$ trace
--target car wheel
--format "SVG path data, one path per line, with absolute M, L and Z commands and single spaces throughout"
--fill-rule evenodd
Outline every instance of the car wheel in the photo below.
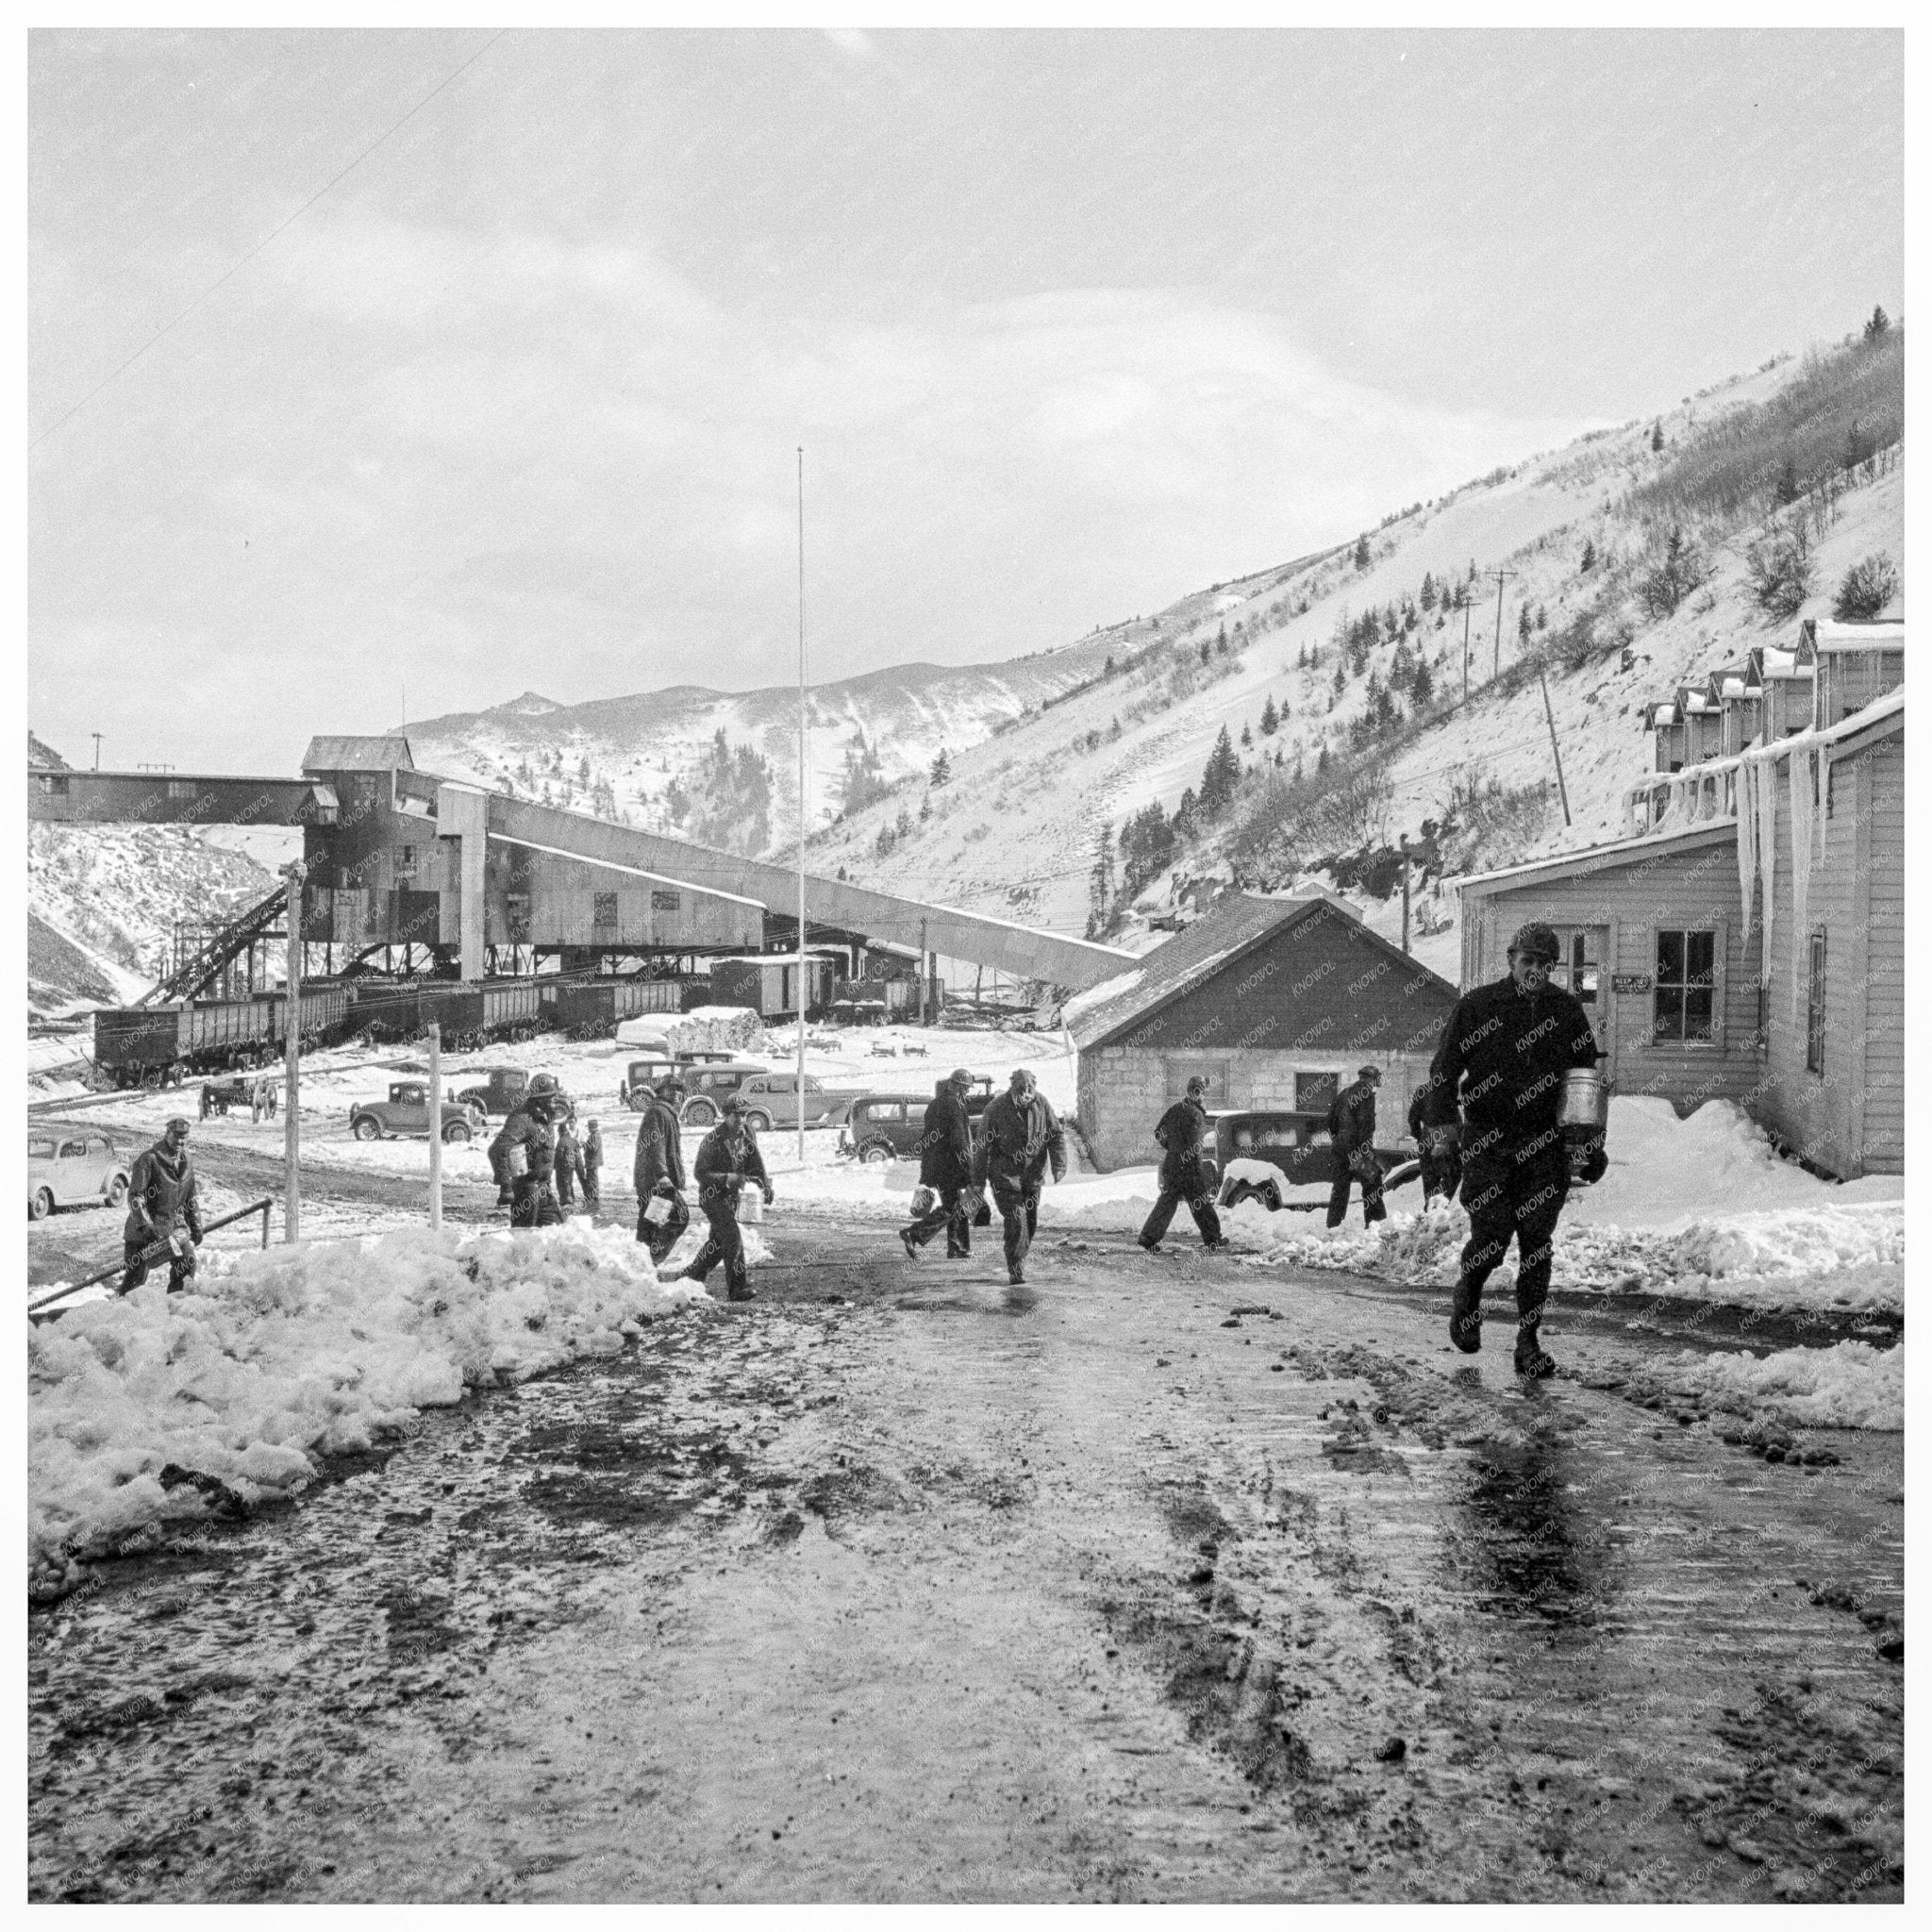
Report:
M 460 1144 L 470 1142 L 474 1137 L 468 1124 L 460 1122 L 445 1124 L 442 1135 L 443 1141 L 447 1144 Z
M 106 1198 L 110 1207 L 118 1208 L 125 1205 L 129 1192 L 129 1179 L 125 1174 L 116 1174 L 111 1180 Z
M 746 1124 L 754 1132 L 762 1133 L 770 1130 L 773 1124 L 771 1116 L 761 1108 L 748 1111 L 744 1117 Z
M 860 1148 L 858 1158 L 861 1162 L 872 1164 L 883 1164 L 893 1159 L 893 1151 L 887 1143 L 874 1141 L 866 1143 Z
M 29 1198 L 29 1216 L 37 1221 L 45 1219 L 52 1213 L 55 1203 L 51 1191 L 44 1187 L 36 1191 Z
M 700 1098 L 688 1103 L 682 1118 L 689 1125 L 708 1126 L 714 1124 L 719 1117 L 719 1111 L 715 1104 L 708 1100 Z
M 1260 1191 L 1260 1197 L 1266 1209 L 1273 1214 L 1281 1211 L 1283 1203 L 1278 1186 L 1271 1181 Z
M 352 1124 L 352 1133 L 357 1140 L 366 1141 L 375 1141 L 382 1138 L 382 1130 L 379 1124 L 374 1118 L 365 1116 L 357 1118 Z

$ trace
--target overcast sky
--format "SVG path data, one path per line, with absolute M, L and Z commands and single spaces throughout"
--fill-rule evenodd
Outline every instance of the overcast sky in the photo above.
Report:
M 1902 45 L 1897 34 L 510 33 L 37 33 L 30 50 L 30 723 L 71 759 L 178 767 L 291 771 L 310 732 L 376 730 L 410 716 L 497 704 L 531 687 L 565 703 L 687 681 L 733 690 L 795 676 L 795 447 L 807 446 L 808 612 L 815 679 L 916 658 L 966 662 L 1030 652 L 1340 538 L 1491 467 L 1854 327 L 1874 302 L 1903 308 Z M 441 89 L 338 182 L 372 141 Z

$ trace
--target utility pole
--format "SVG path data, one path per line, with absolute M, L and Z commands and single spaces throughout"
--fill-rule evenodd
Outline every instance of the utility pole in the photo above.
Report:
M 103 734 L 96 732 L 91 734 L 94 746 L 93 771 L 98 772 L 100 768 L 100 749 Z
M 1405 831 L 1399 838 L 1402 860 L 1402 949 L 1405 955 L 1410 954 L 1410 859 L 1407 836 Z
M 285 1024 L 285 1241 L 292 1243 L 300 1239 L 299 1104 L 299 1055 L 301 1022 L 302 912 L 306 865 L 298 860 L 284 868 L 288 926 L 287 1003 Z
M 429 1224 L 432 1231 L 440 1231 L 442 1221 L 442 1083 L 441 1060 L 441 1023 L 432 1021 L 428 1029 L 429 1136 Z
M 797 930 L 798 958 L 798 994 L 796 1068 L 796 1150 L 801 1171 L 805 1163 L 807 963 L 806 843 L 808 826 L 807 746 L 808 736 L 803 474 L 803 447 L 797 450 L 798 539 L 799 688 Z
M 1572 824 L 1551 703 L 1546 681 L 1544 654 L 1540 650 L 1537 655 L 1537 661 L 1556 771 L 1566 830 Z
M 1465 639 L 1463 663 L 1463 702 L 1467 703 L 1469 696 L 1469 683 L 1471 648 L 1470 626 L 1473 601 L 1470 597 L 1467 585 L 1458 585 L 1457 594 L 1457 600 L 1463 610 L 1465 618 Z
M 1494 656 L 1492 662 L 1492 679 L 1500 674 L 1500 645 L 1502 624 L 1504 582 L 1519 575 L 1513 571 L 1498 570 L 1487 574 L 1494 578 L 1497 583 L 1498 597 Z

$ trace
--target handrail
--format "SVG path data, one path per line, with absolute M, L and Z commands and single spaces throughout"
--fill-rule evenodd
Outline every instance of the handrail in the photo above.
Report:
M 80 1291 L 126 1271 L 133 1263 L 125 1258 L 77 1283 L 66 1284 L 38 1302 L 28 1304 L 29 1319 L 50 1319 L 67 1310 L 53 1306 Z M 218 1229 L 258 1213 L 262 1216 L 262 1249 L 269 1247 L 270 1213 L 274 1205 L 274 1197 L 265 1197 L 203 1224 L 203 1238 Z M 171 1241 L 163 1239 L 142 1249 L 138 1258 L 150 1264 L 170 1253 Z

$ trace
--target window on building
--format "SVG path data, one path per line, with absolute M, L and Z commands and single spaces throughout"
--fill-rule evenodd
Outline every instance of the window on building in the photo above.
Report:
M 1293 1077 L 1295 1111 L 1324 1114 L 1339 1097 L 1341 1077 L 1338 1072 L 1297 1072 Z
M 173 800 L 193 799 L 196 795 L 197 788 L 194 782 L 189 779 L 169 779 L 167 783 L 167 796 Z
M 674 890 L 653 889 L 651 892 L 651 909 L 655 912 L 665 912 L 675 913 L 681 911 L 681 893 Z
M 1808 1071 L 1823 1074 L 1824 1053 L 1826 967 L 1826 936 L 1823 930 L 1815 930 L 1808 939 L 1808 980 L 1807 1020 L 1807 1066 Z
M 1166 1097 L 1171 1102 L 1184 1098 L 1190 1079 L 1198 1076 L 1207 1080 L 1208 1088 L 1203 1099 L 1209 1110 L 1229 1107 L 1225 1061 L 1190 1058 L 1170 1058 L 1165 1062 Z
M 401 844 L 394 849 L 394 875 L 399 879 L 416 877 L 418 863 L 418 847 L 413 844 Z
M 593 924 L 598 927 L 615 929 L 619 923 L 617 891 L 598 892 L 593 895 Z
M 1556 926 L 1560 955 L 1551 973 L 1551 982 L 1572 991 L 1595 1022 L 1600 1012 L 1600 964 L 1607 930 L 1600 927 Z
M 42 774 L 38 778 L 39 787 L 43 794 L 63 796 L 69 794 L 70 783 L 68 776 L 64 774 Z
M 1708 1042 L 1714 1041 L 1715 932 L 1711 930 L 1659 930 L 1657 935 L 1654 1039 L 1658 1041 Z

